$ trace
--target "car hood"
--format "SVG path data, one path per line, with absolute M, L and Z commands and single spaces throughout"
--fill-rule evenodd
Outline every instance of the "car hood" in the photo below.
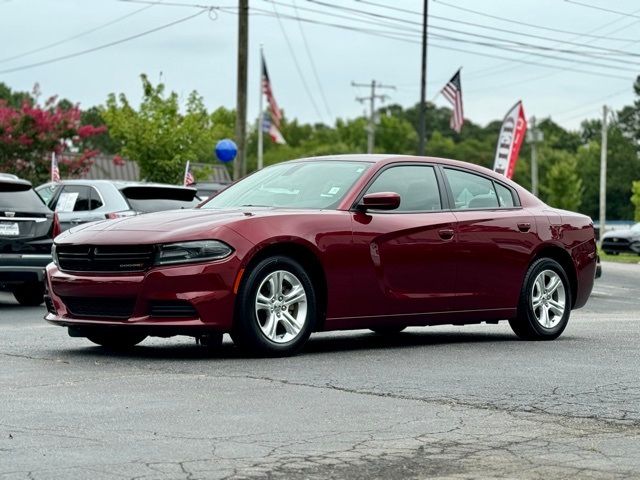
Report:
M 248 219 L 259 217 L 281 215 L 289 215 L 297 213 L 312 214 L 314 211 L 285 210 L 281 209 L 252 207 L 250 208 L 221 210 L 205 209 L 179 210 L 165 211 L 118 219 L 88 223 L 73 228 L 65 232 L 56 238 L 56 244 L 129 244 L 133 243 L 148 244 L 163 243 L 177 241 L 184 241 L 214 237 L 218 229 L 228 227 Z
M 621 230 L 616 230 L 608 232 L 603 235 L 603 239 L 610 238 L 623 238 L 631 240 L 631 239 L 640 238 L 640 232 L 629 229 L 619 229 Z

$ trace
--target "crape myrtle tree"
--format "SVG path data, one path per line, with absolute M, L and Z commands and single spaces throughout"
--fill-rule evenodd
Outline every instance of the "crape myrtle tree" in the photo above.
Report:
M 92 159 L 99 152 L 88 145 L 89 139 L 104 132 L 106 127 L 98 127 L 88 124 L 83 125 L 81 121 L 81 109 L 67 100 L 59 100 L 54 95 L 41 104 L 37 100 L 38 96 L 22 92 L 12 92 L 5 84 L 0 84 L 0 171 L 13 173 L 37 185 L 46 182 L 50 177 L 51 152 L 57 153 L 61 177 L 66 178 L 80 175 L 88 170 L 92 164 Z
M 118 154 L 137 162 L 140 168 L 142 178 L 149 181 L 172 183 L 181 183 L 186 162 L 212 162 L 215 144 L 218 140 L 229 137 L 233 139 L 234 127 L 233 112 L 221 107 L 209 115 L 200 96 L 195 90 L 188 97 L 183 111 L 181 111 L 179 98 L 175 91 L 165 95 L 165 85 L 161 83 L 154 86 L 145 75 L 141 75 L 143 91 L 143 97 L 139 108 L 134 108 L 124 94 L 110 94 L 101 115 L 109 129 L 111 138 L 116 142 Z

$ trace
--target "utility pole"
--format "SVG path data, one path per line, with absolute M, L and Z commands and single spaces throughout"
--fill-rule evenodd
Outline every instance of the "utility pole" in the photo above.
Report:
M 418 152 L 420 156 L 424 156 L 425 152 L 426 104 L 426 94 L 427 72 L 427 38 L 428 16 L 428 0 L 424 0 L 423 13 L 422 47 L 421 82 L 421 92 L 419 114 L 419 148 Z
M 238 148 L 237 157 L 234 163 L 233 180 L 237 180 L 246 174 L 246 129 L 247 107 L 247 75 L 248 53 L 248 0 L 239 0 L 238 23 L 238 42 L 237 65 L 237 90 L 236 113 L 236 121 L 235 132 L 237 148 Z
M 608 134 L 607 127 L 608 107 L 604 104 L 603 109 L 601 140 L 600 176 L 599 208 L 599 239 L 601 243 L 605 232 L 606 214 L 606 186 L 607 164 L 607 146 Z
M 351 85 L 355 87 L 371 87 L 371 93 L 369 96 L 361 97 L 356 97 L 356 100 L 362 103 L 368 101 L 369 103 L 370 112 L 369 125 L 367 131 L 368 135 L 367 152 L 369 154 L 373 153 L 375 141 L 375 134 L 376 116 L 375 103 L 376 99 L 383 101 L 389 96 L 382 94 L 376 94 L 376 89 L 391 89 L 396 90 L 395 86 L 379 84 L 374 80 L 372 80 L 371 84 L 364 84 L 356 83 L 352 81 Z
M 537 143 L 542 141 L 544 137 L 542 131 L 536 128 L 536 119 L 534 115 L 529 120 L 530 128 L 527 132 L 527 140 L 531 145 L 531 193 L 538 197 L 538 174 L 537 151 Z

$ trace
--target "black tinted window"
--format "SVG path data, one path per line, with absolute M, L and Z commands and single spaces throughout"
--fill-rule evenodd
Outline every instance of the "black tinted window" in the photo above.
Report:
M 400 194 L 401 202 L 399 208 L 393 211 L 433 211 L 442 209 L 439 190 L 435 173 L 433 167 L 427 166 L 399 166 L 389 168 L 381 173 L 365 193 L 394 192 Z
M 19 191 L 6 191 L 0 182 L 0 210 L 5 209 L 9 211 L 40 212 L 46 212 L 48 209 L 38 195 L 32 189 Z
M 190 201 L 186 201 L 169 199 L 135 199 L 127 198 L 128 202 L 132 210 L 143 213 L 155 212 L 175 209 L 192 208 L 199 204 L 201 202 L 197 197 Z

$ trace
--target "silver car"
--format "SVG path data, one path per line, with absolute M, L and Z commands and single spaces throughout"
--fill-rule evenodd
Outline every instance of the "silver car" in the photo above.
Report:
M 601 248 L 606 253 L 616 255 L 622 252 L 627 252 L 640 254 L 640 223 L 636 223 L 631 228 L 627 229 L 614 230 L 606 233 L 603 236 Z
M 82 223 L 108 219 L 113 219 L 145 213 L 159 211 L 195 207 L 200 201 L 195 188 L 155 183 L 117 181 L 107 180 L 64 180 L 56 183 L 51 182 L 41 185 L 35 189 L 47 205 L 58 214 L 60 226 L 63 231 Z

